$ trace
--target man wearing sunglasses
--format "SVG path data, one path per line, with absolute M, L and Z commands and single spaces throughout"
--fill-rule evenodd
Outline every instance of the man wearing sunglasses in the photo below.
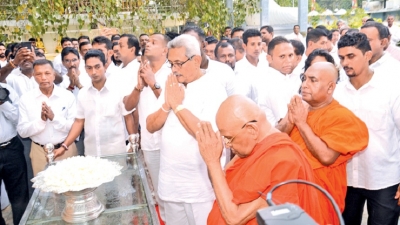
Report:
M 315 182 L 312 169 L 301 149 L 285 134 L 280 132 L 269 123 L 264 112 L 251 100 L 243 96 L 235 95 L 230 97 L 222 103 L 217 113 L 216 120 L 219 132 L 214 132 L 209 122 L 201 122 L 196 137 L 199 144 L 200 153 L 207 166 L 217 201 L 215 201 L 207 221 L 207 225 L 232 224 L 240 224 L 253 225 L 257 224 L 255 217 L 257 210 L 268 207 L 264 195 L 259 194 L 269 192 L 275 185 L 287 180 L 300 179 Z M 290 185 L 277 189 L 274 193 L 274 199 L 281 203 L 289 202 L 298 205 L 303 209 L 315 220 L 319 222 L 320 209 L 315 189 L 302 185 Z M 223 145 L 222 136 L 224 137 L 225 146 L 230 148 L 236 155 L 226 167 L 224 171 L 219 162 L 221 151 Z

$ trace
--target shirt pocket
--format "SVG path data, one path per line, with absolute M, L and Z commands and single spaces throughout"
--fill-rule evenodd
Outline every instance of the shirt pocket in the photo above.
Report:
M 378 106 L 373 109 L 369 109 L 367 112 L 367 116 L 368 120 L 367 126 L 372 130 L 377 131 L 381 131 L 387 129 L 388 111 L 388 109 L 384 107 L 380 106 L 381 107 Z

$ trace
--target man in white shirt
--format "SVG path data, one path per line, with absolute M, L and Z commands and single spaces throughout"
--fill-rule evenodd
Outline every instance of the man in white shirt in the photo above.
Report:
M 298 40 L 302 42 L 304 42 L 304 38 L 302 34 L 300 33 L 300 29 L 299 25 L 294 25 L 293 29 L 293 33 L 290 34 L 285 37 L 289 40 L 295 39 L 293 40 Z
M 235 51 L 234 47 L 228 42 L 219 42 L 216 47 L 215 50 L 215 52 L 216 60 L 227 65 L 233 69 L 234 71 L 236 62 Z
M 211 76 L 220 84 L 224 87 L 228 96 L 233 94 L 235 91 L 235 79 L 234 72 L 226 65 L 217 61 L 208 59 L 203 50 L 201 54 L 202 60 L 200 67 L 203 71 L 204 70 L 207 76 Z M 205 35 L 204 31 L 200 28 L 196 26 L 187 26 L 182 30 L 182 34 L 188 34 L 194 36 L 197 40 L 202 50 L 206 44 L 205 39 Z
M 0 68 L 4 67 L 7 63 L 7 59 L 5 55 L 6 48 L 4 44 L 0 42 Z
M 364 24 L 361 28 L 360 32 L 365 34 L 368 38 L 372 51 L 372 57 L 370 61 L 370 68 L 374 70 L 380 68 L 387 70 L 386 72 L 391 73 L 398 73 L 400 70 L 400 62 L 395 59 L 388 53 L 384 51 L 384 50 L 389 43 L 389 35 L 387 28 L 383 24 L 376 22 L 371 21 Z
M 85 135 L 84 143 L 85 145 L 85 155 L 96 156 L 119 154 L 126 152 L 125 137 L 125 129 L 123 120 L 123 116 L 131 116 L 131 113 L 125 110 L 125 106 L 123 102 L 123 96 L 119 89 L 108 82 L 105 73 L 105 65 L 106 61 L 104 55 L 101 51 L 92 49 L 85 56 L 85 64 L 86 70 L 92 81 L 92 85 L 84 88 L 80 91 L 78 97 L 76 118 L 68 135 L 62 145 L 62 147 L 55 150 L 54 157 L 59 157 L 65 153 L 74 141 L 80 134 L 84 127 Z
M 98 36 L 94 38 L 93 37 L 92 44 L 93 49 L 96 49 L 102 51 L 106 58 L 106 62 L 105 66 L 106 70 L 106 77 L 109 78 L 113 75 L 119 76 L 120 68 L 118 67 L 113 63 L 111 58 L 113 54 L 112 46 L 112 42 L 107 38 L 103 36 Z
M 53 62 L 54 68 L 59 74 L 63 75 L 67 73 L 67 69 L 63 64 L 62 60 L 61 53 L 54 58 Z M 71 39 L 68 37 L 63 37 L 60 42 L 63 49 L 67 47 L 73 47 Z
M 92 47 L 92 46 L 90 42 L 81 42 L 79 45 L 79 52 L 81 57 L 82 55 L 82 59 L 84 57 L 87 52 L 88 51 L 93 48 Z
M 293 64 L 296 59 L 295 58 L 294 49 L 290 41 L 281 36 L 277 36 L 269 43 L 268 50 L 268 56 L 269 66 L 268 75 L 260 79 L 259 96 L 258 103 L 261 109 L 266 113 L 269 123 L 275 126 L 280 120 L 286 116 L 287 112 L 287 104 L 289 104 L 292 97 L 298 93 L 299 87 L 302 85 L 298 75 L 292 74 L 293 68 Z
M 35 61 L 34 66 L 34 77 L 40 88 L 36 88 L 26 93 L 21 97 L 19 107 L 19 120 L 17 128 L 19 134 L 24 138 L 30 137 L 32 141 L 30 155 L 34 176 L 45 169 L 47 162 L 47 154 L 45 151 L 44 146 L 49 143 L 53 144 L 55 148 L 59 148 L 70 130 L 76 114 L 76 107 L 75 98 L 72 93 L 53 84 L 55 79 L 53 66 L 51 62 L 45 59 Z M 69 151 L 57 160 L 61 160 L 73 156 L 77 155 L 77 150 L 75 144 L 71 144 Z
M 400 30 L 399 26 L 395 25 L 394 22 L 394 17 L 393 15 L 389 15 L 387 18 L 387 26 L 389 29 L 391 36 L 391 43 L 396 46 L 396 45 L 400 40 Z
M 13 220 L 14 224 L 19 224 L 20 221 L 28 204 L 29 198 L 27 172 L 27 168 L 24 155 L 24 147 L 17 135 L 16 127 L 18 123 L 18 101 L 19 99 L 17 93 L 7 84 L 0 83 L 0 91 L 4 93 L 5 89 L 9 92 L 7 99 L 3 94 L 0 103 L 0 154 L 1 152 L 0 161 L 0 181 L 4 181 L 5 186 L 12 209 Z M 2 216 L 0 211 L 0 224 L 6 224 Z
M 160 165 L 160 131 L 150 133 L 146 128 L 146 118 L 152 113 L 154 108 L 156 108 L 157 100 L 164 89 L 166 80 L 171 73 L 171 69 L 167 61 L 167 56 L 168 50 L 167 45 L 169 41 L 169 37 L 162 34 L 152 34 L 146 45 L 145 55 L 148 62 L 142 62 L 138 75 L 138 83 L 130 95 L 125 97 L 124 102 L 127 110 L 130 111 L 137 107 L 139 115 L 139 123 L 141 127 L 141 149 L 144 155 L 144 159 L 151 178 L 162 218 L 164 219 L 164 214 L 162 204 L 159 199 L 157 194 Z
M 399 138 L 400 126 L 400 90 L 398 86 L 400 80 L 397 74 L 378 69 L 373 71 L 368 65 L 373 56 L 367 36 L 361 33 L 342 36 L 338 44 L 338 50 L 342 65 L 349 79 L 337 85 L 333 96 L 341 104 L 351 110 L 362 120 L 366 123 L 369 133 L 369 143 L 367 148 L 363 151 L 354 155 L 347 165 L 347 183 L 348 187 L 346 197 L 345 208 L 343 215 L 346 224 L 361 224 L 364 206 L 367 200 L 368 220 L 370 224 L 398 224 L 400 209 L 399 202 L 400 192 L 400 142 Z
M 207 223 L 207 218 L 215 198 L 212 186 L 208 176 L 206 165 L 201 157 L 195 136 L 198 129 L 199 121 L 211 121 L 214 130 L 218 129 L 215 123 L 216 114 L 220 105 L 227 97 L 225 89 L 219 84 L 215 82 L 212 76 L 207 76 L 200 68 L 202 60 L 200 47 L 196 38 L 190 35 L 183 34 L 168 43 L 168 60 L 172 68 L 173 75 L 169 76 L 165 87 L 157 101 L 157 111 L 147 117 L 147 128 L 149 132 L 155 132 L 161 129 L 161 159 L 158 191 L 160 197 L 164 202 L 166 224 L 183 225 L 191 224 L 196 225 L 203 225 Z
M 303 56 L 304 58 L 305 47 L 302 42 L 301 42 L 297 40 L 290 40 L 291 43 L 294 49 L 295 57 L 294 56 L 295 60 L 293 62 L 293 69 L 292 74 L 297 75 L 299 78 L 300 80 L 300 75 L 302 72 L 298 66 L 302 62 L 304 66 Z
M 237 77 L 236 82 L 236 94 L 240 94 L 245 96 L 251 99 L 256 103 L 258 102 L 257 83 L 260 76 L 266 75 L 266 71 L 268 67 L 268 63 L 266 63 L 258 58 L 262 50 L 262 41 L 261 34 L 258 30 L 254 29 L 247 29 L 243 34 L 243 48 L 245 49 L 246 53 L 245 57 L 241 60 L 236 63 L 235 69 L 235 73 Z

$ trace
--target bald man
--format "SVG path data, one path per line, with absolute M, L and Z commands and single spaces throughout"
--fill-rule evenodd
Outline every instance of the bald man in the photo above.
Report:
M 288 107 L 288 114 L 285 118 L 288 122 L 288 126 L 286 132 L 288 132 L 293 141 L 297 143 L 306 155 L 312 167 L 315 176 L 316 182 L 330 193 L 343 211 L 347 187 L 346 174 L 346 162 L 356 153 L 366 148 L 368 144 L 368 130 L 364 122 L 357 117 L 349 110 L 338 103 L 332 96 L 335 89 L 338 72 L 334 65 L 328 62 L 318 62 L 313 64 L 306 70 L 302 79 L 301 93 L 302 99 L 298 96 L 293 97 Z M 324 224 L 339 224 L 333 208 L 326 197 L 320 194 L 321 206 L 323 210 Z M 303 99 L 307 104 L 302 103 Z
M 207 166 L 216 197 L 214 204 L 207 221 L 207 225 L 232 224 L 257 224 L 255 217 L 257 210 L 268 206 L 263 196 L 259 192 L 267 193 L 272 187 L 281 182 L 293 179 L 300 179 L 314 182 L 312 170 L 303 152 L 285 133 L 280 132 L 269 124 L 264 112 L 251 100 L 243 96 L 234 95 L 225 100 L 221 105 L 217 113 L 216 121 L 219 132 L 213 132 L 211 124 L 207 122 L 201 122 L 196 137 L 202 157 Z M 320 210 L 317 193 L 311 188 L 304 185 L 287 185 L 279 188 L 273 194 L 273 199 L 280 203 L 290 202 L 298 205 L 302 208 L 317 221 L 321 223 Z M 219 162 L 222 146 L 222 135 L 225 143 L 236 155 L 223 171 Z

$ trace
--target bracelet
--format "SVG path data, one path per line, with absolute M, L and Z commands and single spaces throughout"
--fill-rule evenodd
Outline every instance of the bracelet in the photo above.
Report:
M 66 146 L 68 145 L 66 145 L 63 143 L 62 142 L 61 147 L 65 148 L 66 151 L 70 149 Z
M 162 107 L 164 106 L 161 106 L 162 111 L 167 112 L 165 113 L 169 113 L 170 110 L 166 110 Z
M 13 60 L 10 60 L 9 63 L 13 68 L 16 68 L 15 63 L 14 65 Z
M 179 105 L 175 108 L 174 113 L 176 114 L 180 111 L 186 108 L 182 105 Z
M 71 91 L 74 90 L 75 87 L 74 86 L 70 86 L 66 89 Z
M 136 86 L 135 85 L 134 89 L 140 92 L 144 91 L 142 90 L 144 89 L 140 89 Z

